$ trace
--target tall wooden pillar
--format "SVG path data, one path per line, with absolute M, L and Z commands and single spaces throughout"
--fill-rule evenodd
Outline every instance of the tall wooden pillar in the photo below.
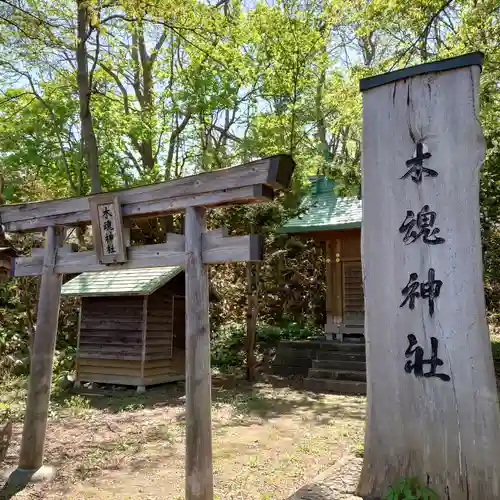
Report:
M 331 335 L 336 336 L 338 332 L 338 325 L 335 324 L 334 317 L 334 281 L 333 277 L 334 269 L 334 246 L 331 240 L 327 240 L 326 245 L 327 258 L 326 259 L 326 317 L 325 332 L 328 338 Z
M 340 330 L 343 320 L 343 280 L 342 273 L 341 250 L 341 239 L 337 238 L 335 242 L 334 268 L 333 283 L 334 292 L 333 301 L 334 323 L 338 325 L 339 331 L 337 335 L 337 338 L 342 341 L 343 339 L 343 335 Z
M 209 297 L 209 285 L 207 267 L 203 264 L 202 239 L 205 226 L 205 209 L 198 207 L 187 207 L 185 214 L 185 241 L 186 263 L 185 269 L 186 297 L 186 500 L 213 500 L 212 446 L 211 427 L 211 377 L 210 354 Z
M 45 249 L 37 315 L 36 328 L 31 356 L 30 374 L 27 401 L 19 462 L 19 469 L 34 471 L 39 469 L 42 465 L 49 406 L 53 361 L 57 332 L 62 276 L 54 271 L 57 250 L 60 244 L 63 233 L 63 229 L 51 226 L 46 230 Z
M 343 320 L 343 297 L 342 274 L 341 249 L 341 239 L 327 240 L 327 258 L 326 269 L 327 291 L 326 303 L 327 311 L 327 322 L 325 326 L 325 332 L 332 335 L 337 339 L 342 340 L 343 336 L 340 330 Z
M 484 140 L 478 116 L 482 54 L 476 53 L 426 64 L 362 80 L 363 102 L 363 222 L 362 235 L 366 317 L 365 327 L 368 386 L 367 425 L 363 468 L 357 494 L 363 497 L 379 497 L 402 477 L 417 477 L 421 483 L 434 489 L 438 498 L 456 500 L 500 500 L 500 419 L 497 388 L 485 310 L 479 210 L 479 171 L 484 158 Z

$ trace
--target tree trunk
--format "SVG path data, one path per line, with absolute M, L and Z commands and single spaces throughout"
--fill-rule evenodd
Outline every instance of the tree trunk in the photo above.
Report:
M 154 98 L 154 67 L 158 54 L 162 47 L 168 35 L 168 31 L 164 31 L 158 40 L 151 54 L 148 53 L 145 39 L 144 24 L 142 18 L 134 24 L 132 32 L 132 58 L 134 62 L 134 91 L 140 105 L 142 120 L 144 124 L 140 139 L 136 137 L 132 138 L 133 142 L 141 157 L 142 165 L 145 171 L 152 170 L 156 162 L 156 155 L 153 144 L 155 135 L 153 130 Z
M 500 500 L 500 424 L 497 391 L 485 311 L 481 254 L 479 210 L 479 171 L 484 155 L 484 141 L 478 117 L 479 59 L 477 55 L 472 62 L 463 60 L 448 62 L 448 70 L 429 73 L 428 69 L 417 68 L 404 79 L 367 87 L 369 80 L 363 81 L 363 215 L 362 244 L 366 316 L 365 331 L 367 343 L 368 407 L 364 465 L 358 491 L 361 496 L 381 496 L 398 478 L 415 476 L 435 490 L 441 499 L 464 500 Z
M 97 141 L 94 131 L 92 115 L 90 110 L 91 92 L 88 65 L 88 57 L 86 47 L 86 41 L 88 34 L 89 17 L 87 7 L 87 2 L 83 0 L 77 0 L 77 33 L 78 37 L 76 53 L 77 63 L 77 79 L 79 95 L 80 111 L 81 131 L 86 159 L 88 172 L 91 182 L 91 187 L 92 193 L 99 193 L 101 189 L 99 170 Z

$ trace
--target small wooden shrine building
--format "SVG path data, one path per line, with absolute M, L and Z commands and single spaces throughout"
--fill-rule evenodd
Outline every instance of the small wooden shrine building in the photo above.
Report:
M 326 243 L 327 258 L 326 281 L 327 288 L 326 303 L 326 321 L 325 330 L 326 336 L 343 340 L 344 335 L 357 338 L 363 337 L 364 317 L 364 302 L 361 259 L 361 239 L 362 201 L 357 197 L 338 197 L 335 193 L 335 182 L 324 176 L 309 177 L 311 184 L 309 192 L 302 201 L 302 207 L 305 211 L 297 217 L 290 220 L 281 228 L 280 232 L 316 240 L 314 241 Z
M 182 267 L 159 267 L 142 269 L 117 270 L 102 272 L 85 272 L 63 285 L 61 295 L 81 297 L 76 368 L 76 383 L 89 382 L 132 385 L 142 390 L 144 386 L 185 379 L 185 279 Z

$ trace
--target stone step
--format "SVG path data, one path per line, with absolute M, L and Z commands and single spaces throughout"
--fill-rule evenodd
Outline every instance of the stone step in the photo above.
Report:
M 326 379 L 306 378 L 304 381 L 304 389 L 314 392 L 318 392 L 339 394 L 362 395 L 366 395 L 366 382 L 351 381 Z
M 347 352 L 323 351 L 319 351 L 317 354 L 317 359 L 321 361 L 351 361 L 364 362 L 366 361 L 366 357 L 364 352 L 357 352 L 353 353 Z
M 308 375 L 309 378 L 326 379 L 338 380 L 355 381 L 366 382 L 366 372 L 362 371 L 350 370 L 340 370 L 318 369 L 310 369 Z
M 295 352 L 303 350 L 306 351 L 324 350 L 339 351 L 347 351 L 364 352 L 365 348 L 365 343 L 356 341 L 347 342 L 343 342 L 332 340 L 321 340 L 317 341 L 309 340 L 297 341 L 283 340 L 278 343 L 277 351 L 291 351 Z
M 334 369 L 343 370 L 347 370 L 366 371 L 366 362 L 364 361 L 337 360 L 332 360 L 313 360 L 312 365 L 312 369 L 317 369 L 336 370 Z
M 310 362 L 308 366 L 302 365 L 295 365 L 297 364 L 289 365 L 284 365 L 276 364 L 272 365 L 271 369 L 271 373 L 278 376 L 283 377 L 288 377 L 296 375 L 303 377 L 306 377 L 311 367 Z
M 345 352 L 354 353 L 365 353 L 365 343 L 357 342 L 340 342 L 332 341 L 326 342 L 326 341 L 321 344 L 321 351 Z

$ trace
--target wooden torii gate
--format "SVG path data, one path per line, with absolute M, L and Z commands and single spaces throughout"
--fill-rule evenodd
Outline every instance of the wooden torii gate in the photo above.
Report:
M 17 473 L 31 477 L 42 468 L 49 404 L 53 360 L 57 331 L 62 275 L 85 272 L 181 265 L 185 266 L 186 294 L 186 500 L 213 500 L 211 418 L 211 386 L 209 304 L 207 264 L 262 260 L 262 239 L 257 235 L 227 237 L 223 230 L 205 231 L 205 208 L 271 201 L 275 191 L 289 186 L 295 163 L 289 155 L 277 155 L 239 166 L 182 178 L 173 181 L 84 197 L 0 206 L 0 221 L 6 232 L 45 231 L 45 248 L 32 251 L 32 256 L 13 258 L 11 276 L 41 276 L 35 338 L 33 343 L 26 411 Z M 177 212 L 185 210 L 185 235 L 168 234 L 166 243 L 133 247 L 129 245 L 123 219 L 158 216 Z M 91 222 L 95 250 L 78 252 L 70 245 L 64 245 L 65 228 Z

